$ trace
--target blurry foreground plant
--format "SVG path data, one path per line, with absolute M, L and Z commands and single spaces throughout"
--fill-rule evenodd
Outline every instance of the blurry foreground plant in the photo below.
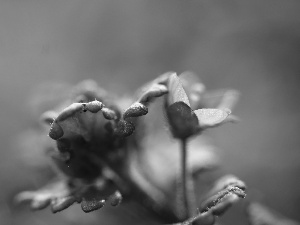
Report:
M 212 168 L 216 166 L 214 155 L 209 151 L 205 152 L 201 147 L 195 151 L 188 149 L 188 141 L 208 128 L 217 126 L 227 122 L 234 122 L 238 119 L 230 114 L 238 98 L 238 92 L 233 90 L 207 92 L 204 86 L 197 77 L 191 73 L 187 72 L 178 77 L 175 73 L 169 72 L 148 83 L 138 90 L 137 95 L 131 100 L 132 104 L 124 108 L 124 101 L 107 93 L 94 82 L 89 80 L 81 83 L 71 90 L 68 99 L 54 110 L 45 112 L 41 118 L 52 141 L 48 140 L 43 142 L 45 150 L 51 156 L 58 174 L 57 178 L 39 190 L 22 192 L 15 197 L 18 202 L 29 202 L 32 209 L 43 209 L 50 205 L 52 212 L 56 213 L 65 209 L 75 203 L 80 203 L 83 212 L 89 212 L 102 208 L 108 201 L 113 206 L 118 206 L 123 201 L 133 201 L 137 203 L 141 211 L 145 211 L 153 217 L 153 221 L 157 221 L 161 223 L 198 224 L 209 225 L 215 223 L 215 217 L 224 213 L 233 203 L 246 196 L 245 191 L 246 187 L 244 183 L 234 176 L 230 175 L 220 178 L 206 195 L 206 200 L 199 205 L 196 197 L 200 192 L 194 188 L 194 182 L 199 171 Z M 181 144 L 181 155 L 170 152 L 167 148 L 160 152 L 146 147 L 143 140 L 149 135 L 144 132 L 147 125 L 147 114 L 151 103 L 157 97 L 165 97 L 164 109 L 171 133 Z M 174 193 L 176 201 L 171 201 Z M 154 144 L 157 140 L 151 140 Z

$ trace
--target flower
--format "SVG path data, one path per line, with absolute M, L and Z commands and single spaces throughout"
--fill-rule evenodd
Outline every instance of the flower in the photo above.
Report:
M 231 110 L 226 108 L 225 109 L 213 108 L 207 108 L 192 110 L 190 102 L 188 97 L 178 76 L 174 72 L 170 77 L 168 81 L 168 88 L 169 92 L 166 104 L 166 110 L 168 119 L 173 137 L 181 139 L 185 139 L 198 133 L 207 128 L 214 127 L 226 122 L 226 118 L 231 114 Z M 191 89 L 190 94 L 192 96 L 193 92 L 197 92 L 195 86 L 200 88 L 200 86 L 196 84 L 190 85 Z M 193 102 L 195 103 L 195 96 L 194 98 Z M 202 85 L 199 94 L 202 90 Z

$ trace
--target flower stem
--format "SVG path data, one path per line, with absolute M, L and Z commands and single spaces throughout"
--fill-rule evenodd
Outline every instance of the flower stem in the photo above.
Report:
M 190 215 L 188 215 L 190 211 L 187 190 L 188 192 L 187 184 L 187 180 L 188 176 L 187 171 L 187 141 L 186 139 L 182 139 L 181 142 L 181 178 L 182 182 L 181 184 L 182 198 L 183 204 L 185 211 L 185 215 L 188 216 Z

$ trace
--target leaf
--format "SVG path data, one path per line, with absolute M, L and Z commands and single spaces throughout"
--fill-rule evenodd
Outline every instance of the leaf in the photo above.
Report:
M 168 86 L 167 86 L 169 91 L 167 103 L 169 105 L 171 105 L 177 102 L 182 102 L 186 104 L 186 105 L 190 107 L 190 103 L 187 95 L 180 81 L 180 80 L 176 74 L 177 73 L 173 73 L 169 78 L 168 82 Z
M 214 127 L 221 124 L 228 116 L 230 114 L 230 110 L 212 109 L 199 109 L 194 111 L 199 121 L 199 124 L 202 129 L 212 127 Z

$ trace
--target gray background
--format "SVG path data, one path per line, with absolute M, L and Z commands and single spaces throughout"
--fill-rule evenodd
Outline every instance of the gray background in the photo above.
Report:
M 26 187 L 32 187 L 39 172 L 22 165 L 21 155 L 27 154 L 15 148 L 19 133 L 31 127 L 36 126 L 39 110 L 35 108 L 35 101 L 40 101 L 36 91 L 40 85 L 75 84 L 83 79 L 92 78 L 107 89 L 121 94 L 130 93 L 144 83 L 169 70 L 180 72 L 191 70 L 197 73 L 205 83 L 208 89 L 233 88 L 240 90 L 243 95 L 234 113 L 242 118 L 242 122 L 234 126 L 227 126 L 208 132 L 214 139 L 217 146 L 223 149 L 220 153 L 224 172 L 233 173 L 245 180 L 255 196 L 284 215 L 299 220 L 300 181 L 299 177 L 300 167 L 299 108 L 300 42 L 300 2 L 295 0 L 267 0 L 263 1 L 229 0 L 192 1 L 186 0 L 141 1 L 135 0 L 93 0 L 89 1 L 69 0 L 60 1 L 24 0 L 0 0 L 0 96 L 1 101 L 0 120 L 1 127 L 0 134 L 1 147 L 0 152 L 0 224 L 79 224 L 105 220 L 104 224 L 126 224 L 126 220 L 118 220 L 113 211 L 106 209 L 87 215 L 80 212 L 79 206 L 58 215 L 52 215 L 48 210 L 32 213 L 25 208 L 15 207 L 11 202 L 13 195 Z M 224 217 L 226 224 L 234 214 L 230 213 Z M 76 213 L 80 215 L 81 219 L 71 220 Z M 240 218 L 239 224 L 247 224 L 244 219 Z M 237 215 L 243 212 L 233 209 Z

